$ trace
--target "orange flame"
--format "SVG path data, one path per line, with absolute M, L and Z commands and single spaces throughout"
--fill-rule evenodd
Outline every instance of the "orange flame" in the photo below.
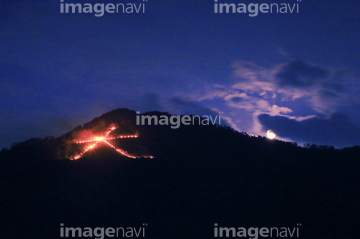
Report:
M 81 153 L 72 157 L 72 160 L 76 160 L 80 158 L 87 152 L 96 148 L 99 143 L 104 143 L 115 150 L 115 151 L 124 156 L 135 159 L 138 158 L 155 158 L 152 156 L 137 156 L 129 154 L 128 152 L 122 149 L 118 148 L 109 142 L 109 140 L 119 139 L 128 138 L 138 138 L 138 135 L 122 135 L 110 137 L 108 135 L 118 128 L 114 127 L 116 126 L 112 126 L 112 127 L 107 130 L 109 131 L 106 131 L 105 136 L 97 136 L 92 139 L 88 140 L 77 141 L 74 143 L 78 144 L 93 143 L 85 148 Z

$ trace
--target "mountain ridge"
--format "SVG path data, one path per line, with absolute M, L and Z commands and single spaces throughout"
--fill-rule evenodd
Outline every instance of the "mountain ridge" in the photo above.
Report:
M 71 226 L 102 227 L 149 224 L 148 238 L 213 238 L 214 223 L 227 226 L 290 226 L 302 223 L 301 234 L 304 238 L 357 238 L 359 189 L 360 147 L 338 149 L 328 146 L 310 145 L 304 148 L 292 143 L 251 136 L 236 131 L 226 126 L 182 126 L 176 130 L 166 126 L 137 126 L 130 120 L 137 112 L 123 109 L 109 112 L 57 138 L 34 139 L 14 145 L 12 149 L 2 150 L 0 154 L 0 212 L 1 232 L 7 238 L 57 238 L 60 222 Z M 119 139 L 117 146 L 135 153 L 148 153 L 156 157 L 132 159 L 121 155 L 110 147 L 99 147 L 77 160 L 70 160 L 65 157 L 69 142 L 73 145 L 78 132 L 91 129 L 96 133 L 105 131 L 112 123 L 121 128 L 114 136 L 121 133 L 136 133 L 140 137 L 132 139 Z M 112 117 L 118 117 L 122 112 L 128 116 L 117 120 Z M 161 115 L 161 111 L 150 113 Z M 16 230 L 21 225 L 22 230 Z
M 124 108 L 119 108 L 103 114 L 84 124 L 79 126 L 57 138 L 53 137 L 37 138 L 30 139 L 24 142 L 14 143 L 10 149 L 3 149 L 0 154 L 11 154 L 11 152 L 22 151 L 25 157 L 37 148 L 39 153 L 43 150 L 46 154 L 41 158 L 58 159 L 65 159 L 70 157 L 68 150 L 70 144 L 72 144 L 78 133 L 88 130 L 95 134 L 105 130 L 109 125 L 113 124 L 118 126 L 117 133 L 120 134 L 140 134 L 138 141 L 143 148 L 148 148 L 144 151 L 148 151 L 154 148 L 156 154 L 160 155 L 164 154 L 159 144 L 164 145 L 164 151 L 173 147 L 169 144 L 171 140 L 166 138 L 172 138 L 175 144 L 182 144 L 186 145 L 186 134 L 191 143 L 200 146 L 198 143 L 194 142 L 193 138 L 209 141 L 209 138 L 221 137 L 221 140 L 213 139 L 212 145 L 217 149 L 216 144 L 221 145 L 229 150 L 228 146 L 224 145 L 224 142 L 229 142 L 234 147 L 242 147 L 256 152 L 260 149 L 265 151 L 274 149 L 276 145 L 281 145 L 288 150 L 291 148 L 296 151 L 304 151 L 308 150 L 330 152 L 350 151 L 354 152 L 358 151 L 359 146 L 348 147 L 343 149 L 336 149 L 331 146 L 326 146 L 309 144 L 305 147 L 300 147 L 295 143 L 276 140 L 270 140 L 261 136 L 251 136 L 244 132 L 237 132 L 229 127 L 216 125 L 187 125 L 183 125 L 178 129 L 171 129 L 170 126 L 160 125 L 135 125 L 137 113 L 138 112 Z M 151 111 L 140 115 L 154 115 L 159 116 L 163 115 L 172 116 L 168 112 Z M 238 140 L 239 145 L 232 144 L 234 140 Z M 153 141 L 159 141 L 160 143 L 155 145 Z

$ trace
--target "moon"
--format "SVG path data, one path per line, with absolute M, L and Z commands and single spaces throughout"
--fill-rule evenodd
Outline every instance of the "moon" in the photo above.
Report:
M 266 137 L 271 140 L 275 139 L 276 137 L 276 135 L 274 131 L 270 130 L 269 129 L 266 133 Z

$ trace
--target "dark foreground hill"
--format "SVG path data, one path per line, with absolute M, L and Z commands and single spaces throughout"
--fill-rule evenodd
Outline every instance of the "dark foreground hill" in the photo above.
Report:
M 33 139 L 16 144 L 0 153 L 0 238 L 60 238 L 60 224 L 71 227 L 140 227 L 146 224 L 146 238 L 214 238 L 214 223 L 224 227 L 280 227 L 299 228 L 301 238 L 358 238 L 360 192 L 359 188 L 360 146 L 338 150 L 332 147 L 312 145 L 306 148 L 299 147 L 295 144 L 251 136 L 237 132 L 228 127 L 212 126 L 182 126 L 176 130 L 166 126 L 137 126 L 135 122 L 136 112 L 124 109 L 120 109 L 108 113 L 58 138 Z M 130 159 L 119 154 L 109 147 L 101 146 L 75 161 L 68 160 L 81 147 L 73 142 L 84 132 L 101 133 L 112 124 L 118 125 L 117 134 L 139 134 L 138 139 L 120 139 L 114 143 L 135 155 L 154 155 L 154 159 L 146 158 Z M 149 115 L 161 115 L 158 111 Z M 256 238 L 248 236 L 242 238 Z

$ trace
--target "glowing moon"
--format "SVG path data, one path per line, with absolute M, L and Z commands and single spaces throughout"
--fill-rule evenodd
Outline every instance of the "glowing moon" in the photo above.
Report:
M 269 129 L 266 133 L 266 136 L 267 138 L 272 140 L 276 138 L 276 135 L 274 131 L 270 130 Z

